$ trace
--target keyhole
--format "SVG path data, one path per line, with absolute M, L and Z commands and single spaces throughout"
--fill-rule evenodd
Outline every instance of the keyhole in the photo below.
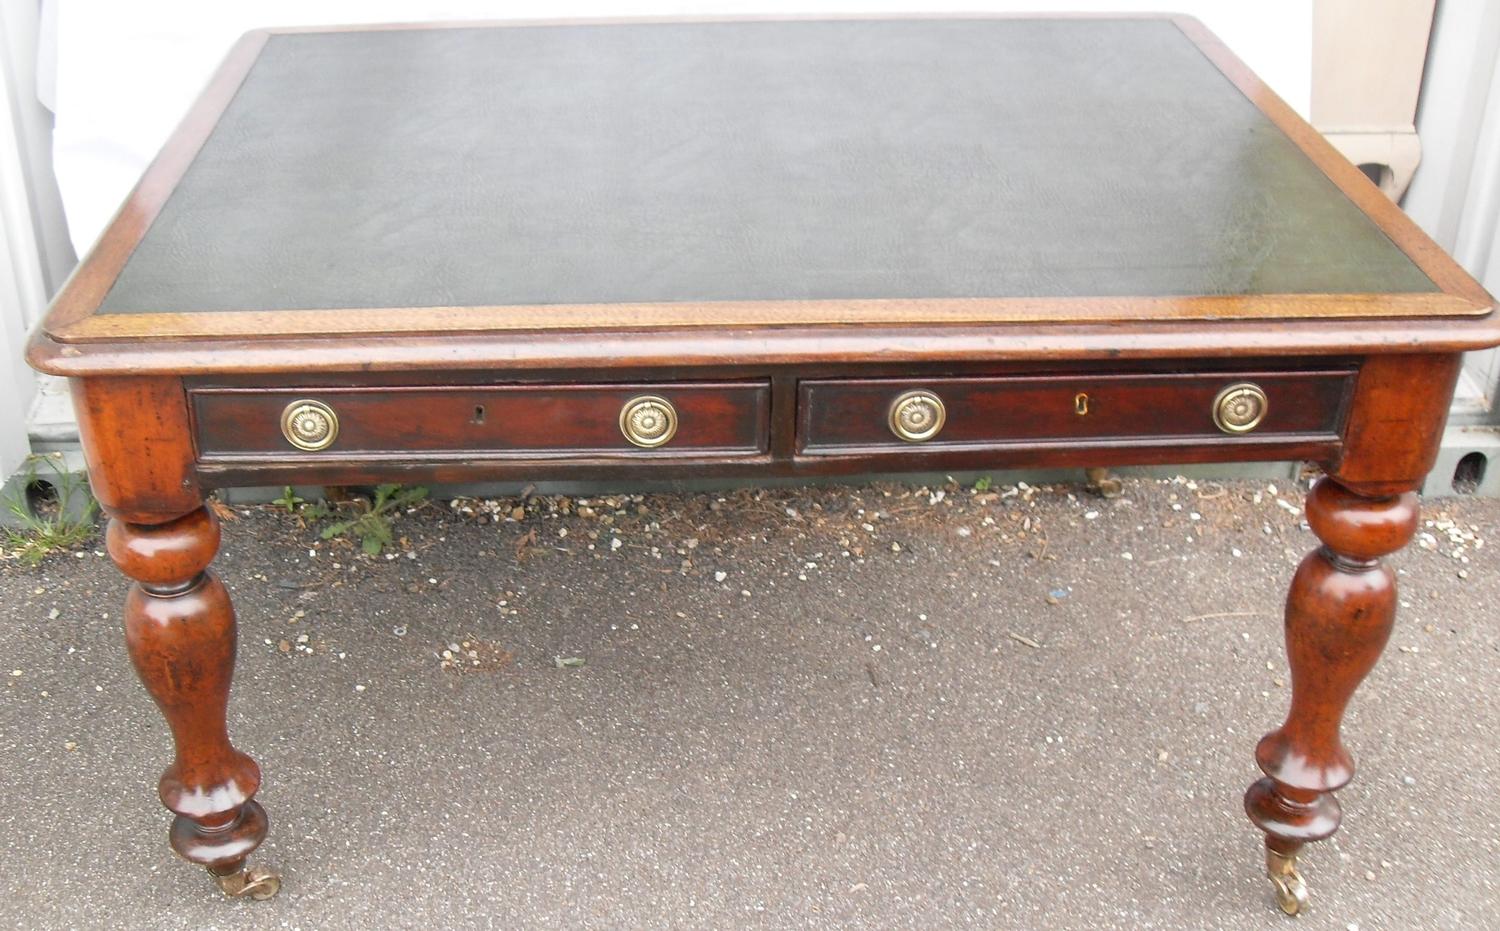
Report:
M 1080 416 L 1088 415 L 1089 398 L 1086 393 L 1078 393 L 1075 397 L 1075 413 Z
M 474 409 L 473 421 L 472 422 L 476 424 L 484 424 L 486 413 L 484 405 L 476 405 Z

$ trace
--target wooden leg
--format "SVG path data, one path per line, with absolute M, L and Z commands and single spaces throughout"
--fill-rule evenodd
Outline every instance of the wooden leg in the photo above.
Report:
M 245 859 L 263 840 L 269 828 L 265 812 L 253 798 L 261 782 L 258 764 L 230 744 L 226 724 L 226 709 L 236 649 L 236 620 L 226 589 L 208 568 L 221 540 L 217 520 L 203 507 L 157 525 L 111 520 L 106 534 L 109 553 L 121 570 L 136 581 L 127 598 L 125 620 L 127 649 L 139 677 L 164 714 L 174 737 L 176 755 L 159 780 L 159 794 L 164 805 L 176 815 L 170 830 L 171 847 L 185 859 L 207 867 L 225 893 L 263 899 L 275 895 L 281 881 L 273 873 L 245 868 Z
M 1296 869 L 1296 856 L 1304 844 L 1331 836 L 1338 828 L 1342 812 L 1333 792 L 1350 782 L 1354 763 L 1341 742 L 1339 729 L 1345 709 L 1356 688 L 1376 662 L 1392 630 L 1396 599 L 1393 573 L 1379 559 L 1403 547 L 1415 531 L 1419 514 L 1415 492 L 1366 498 L 1326 477 L 1309 494 L 1305 508 L 1310 526 L 1324 545 L 1306 557 L 1295 575 L 1286 604 L 1285 633 L 1292 680 L 1291 707 L 1284 724 L 1261 739 L 1255 755 L 1264 775 L 1246 793 L 1245 806 L 1250 819 L 1266 833 L 1267 865 L 1283 911 L 1296 915 L 1306 904 L 1306 887 Z

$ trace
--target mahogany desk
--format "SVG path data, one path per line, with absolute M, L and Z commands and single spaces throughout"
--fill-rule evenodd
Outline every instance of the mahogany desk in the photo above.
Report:
M 1307 497 L 1306 517 L 1322 544 L 1296 570 L 1285 614 L 1293 693 L 1288 718 L 1260 742 L 1245 810 L 1262 831 L 1281 907 L 1295 913 L 1307 895 L 1294 865 L 1303 845 L 1334 833 L 1353 764 L 1338 735 L 1344 707 L 1389 637 L 1395 600 L 1392 573 L 1378 562 L 1414 534 L 1418 487 L 1435 454 L 1464 350 L 1500 344 L 1491 298 L 1196 21 L 1170 18 L 963 18 L 414 27 L 255 32 L 244 37 L 56 301 L 29 348 L 32 365 L 71 378 L 93 489 L 109 515 L 108 552 L 131 578 L 125 641 L 138 673 L 171 725 L 177 756 L 159 782 L 176 852 L 210 870 L 229 894 L 273 895 L 280 880 L 244 863 L 267 833 L 256 762 L 230 744 L 224 721 L 237 629 L 225 588 L 209 570 L 220 533 L 203 495 L 236 484 L 827 475 L 877 471 L 1308 459 L 1328 472 Z

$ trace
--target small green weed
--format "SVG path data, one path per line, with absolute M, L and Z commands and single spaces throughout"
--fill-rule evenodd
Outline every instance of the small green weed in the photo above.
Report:
M 358 539 L 363 552 L 371 556 L 377 556 L 394 541 L 392 518 L 403 509 L 416 504 L 425 499 L 428 492 L 424 486 L 406 487 L 396 484 L 382 484 L 376 488 L 374 498 L 367 502 L 360 500 L 353 506 L 363 508 L 362 512 L 349 519 L 337 521 L 324 527 L 321 532 L 322 539 L 328 540 L 343 536 Z
M 298 506 L 305 503 L 306 500 L 296 495 L 292 486 L 285 486 L 280 497 L 273 499 L 271 503 L 284 509 L 289 513 L 296 513 Z
M 84 480 L 63 468 L 60 456 L 32 456 L 26 462 L 22 480 L 17 483 L 18 492 L 4 496 L 3 505 L 19 522 L 20 528 L 8 528 L 4 531 L 6 547 L 16 552 L 23 564 L 37 566 L 51 553 L 73 550 L 92 539 L 96 533 L 95 518 L 98 506 Z M 54 491 L 53 498 L 37 502 L 37 508 L 30 507 L 26 491 L 39 482 L 39 466 L 45 462 L 52 474 L 46 481 Z
M 983 493 L 990 490 L 993 484 L 991 476 L 985 475 L 976 480 L 973 486 L 974 491 L 978 493 Z

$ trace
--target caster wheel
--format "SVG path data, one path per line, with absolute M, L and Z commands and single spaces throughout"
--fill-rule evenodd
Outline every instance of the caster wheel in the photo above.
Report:
M 222 874 L 210 871 L 216 883 L 224 894 L 232 898 L 240 898 L 247 897 L 259 901 L 267 900 L 277 895 L 281 887 L 281 878 L 270 870 L 244 868 L 231 873 Z
M 1097 485 L 1098 492 L 1103 498 L 1110 499 L 1120 497 L 1123 492 L 1123 486 L 1121 480 L 1111 477 L 1100 481 Z
M 1120 479 L 1114 476 L 1108 468 L 1087 468 L 1085 472 L 1086 488 L 1092 493 L 1104 498 L 1109 499 L 1120 497 L 1123 492 L 1123 485 Z
M 1268 848 L 1266 852 L 1267 873 L 1274 886 L 1278 905 L 1285 914 L 1294 917 L 1307 911 L 1309 898 L 1306 883 L 1297 869 L 1297 856 L 1282 854 Z
M 1298 872 L 1294 869 L 1288 875 L 1271 877 L 1275 887 L 1278 906 L 1285 914 L 1295 917 L 1306 910 L 1308 903 L 1308 894 L 1305 882 Z
M 244 893 L 250 896 L 253 900 L 262 901 L 272 898 L 278 894 L 281 887 L 281 880 L 279 876 L 266 870 L 253 870 L 248 873 Z

